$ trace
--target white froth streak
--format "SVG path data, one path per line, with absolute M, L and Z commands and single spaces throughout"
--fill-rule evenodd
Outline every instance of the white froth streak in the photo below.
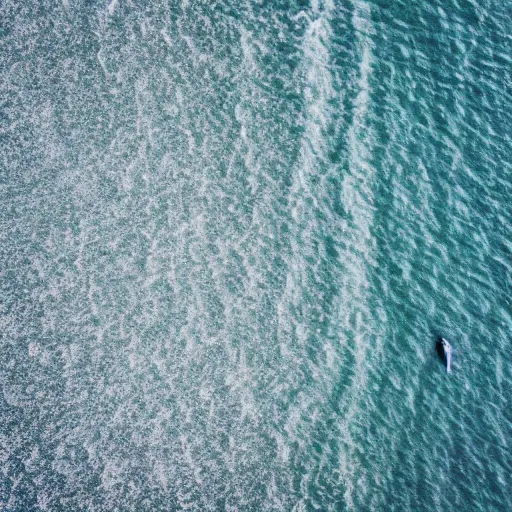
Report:
M 311 225 L 315 218 L 311 202 L 316 206 L 316 201 L 310 180 L 325 157 L 325 146 L 322 142 L 322 130 L 329 124 L 328 100 L 334 96 L 331 73 L 328 67 L 329 59 L 328 43 L 331 34 L 328 9 L 320 11 L 318 2 L 314 2 L 311 15 L 301 12 L 300 16 L 308 18 L 309 25 L 305 35 L 302 49 L 303 61 L 301 72 L 304 79 L 305 122 L 305 130 L 300 149 L 300 157 L 295 168 L 290 193 L 291 214 L 294 221 L 291 226 L 292 236 L 290 237 L 291 255 L 289 259 L 289 269 L 282 298 L 277 307 L 278 321 L 278 336 L 283 366 L 289 365 L 296 371 L 304 357 L 310 331 L 308 321 L 291 313 L 300 309 L 304 292 L 309 287 L 306 257 L 311 247 L 313 230 Z M 281 464 L 287 464 L 289 457 L 289 451 L 287 447 L 297 443 L 301 452 L 308 451 L 303 424 L 303 412 L 311 410 L 317 397 L 314 393 L 300 392 L 298 400 L 289 412 L 284 427 L 286 443 L 285 447 L 277 441 L 281 436 L 276 432 L 275 438 L 278 445 Z M 307 503 L 307 481 L 310 475 L 302 476 L 300 501 L 295 503 L 294 510 L 299 510 Z
M 278 307 L 279 340 L 282 358 L 294 366 L 308 356 L 302 353 L 307 346 L 311 330 L 308 320 L 290 316 L 291 311 L 300 309 L 304 293 L 309 287 L 308 270 L 310 266 L 306 258 L 311 255 L 313 238 L 318 227 L 315 212 L 318 207 L 315 185 L 312 180 L 328 162 L 328 149 L 324 134 L 334 121 L 333 116 L 337 115 L 330 106 L 330 101 L 336 97 L 330 63 L 331 17 L 335 5 L 329 1 L 322 6 L 315 0 L 310 13 L 301 12 L 300 16 L 308 18 L 308 27 L 305 34 L 302 48 L 303 60 L 301 71 L 304 82 L 303 92 L 305 105 L 304 132 L 300 149 L 300 157 L 295 170 L 290 195 L 291 214 L 294 220 L 293 227 L 294 234 L 290 239 L 292 253 L 283 297 Z M 301 392 L 295 406 L 290 411 L 284 428 L 288 445 L 298 443 L 301 451 L 308 450 L 309 441 L 303 425 L 304 411 L 317 411 L 318 392 L 326 394 L 325 386 L 331 387 L 330 377 L 333 371 L 324 371 L 320 368 L 309 368 L 315 376 L 314 389 Z M 308 482 L 312 476 L 309 472 L 302 477 L 300 501 L 295 504 L 294 510 L 299 510 L 306 507 L 309 499 L 307 490 Z M 326 349 L 326 366 L 331 367 L 337 359 L 336 350 L 330 344 Z M 279 452 L 283 462 L 287 461 L 289 456 L 288 449 L 281 446 Z M 317 420 L 309 418 L 307 423 L 314 426 Z M 290 344 L 293 332 L 295 336 L 296 346 Z
M 107 8 L 108 13 L 111 17 L 113 14 L 115 9 L 118 2 L 118 0 L 112 0 L 109 4 Z
M 310 196 L 316 207 L 316 198 L 311 193 L 308 181 L 308 175 L 314 174 L 317 164 L 317 160 L 324 160 L 326 149 L 322 131 L 327 128 L 330 122 L 328 107 L 328 101 L 336 95 L 333 88 L 331 73 L 328 68 L 330 57 L 328 48 L 331 35 L 331 28 L 329 22 L 329 14 L 334 7 L 331 1 L 326 2 L 325 10 L 320 15 L 318 1 L 314 1 L 312 6 L 315 19 L 310 21 L 305 37 L 303 49 L 306 84 L 304 92 L 307 118 L 305 134 L 301 146 L 301 162 L 297 169 L 296 179 L 293 185 L 292 196 L 297 199 L 292 210 L 293 217 L 297 219 L 300 213 L 299 209 L 305 205 L 303 200 L 304 196 Z
M 355 352 L 355 379 L 347 396 L 348 404 L 339 427 L 343 442 L 348 447 L 354 445 L 350 431 L 350 426 L 360 412 L 358 405 L 367 385 L 368 375 L 368 351 L 379 353 L 379 346 L 370 347 L 370 339 L 373 334 L 371 313 L 366 305 L 369 283 L 366 269 L 373 259 L 374 243 L 371 232 L 373 220 L 373 195 L 371 187 L 375 171 L 370 162 L 373 133 L 367 122 L 370 88 L 369 81 L 372 71 L 371 9 L 369 4 L 363 1 L 355 1 L 352 22 L 356 32 L 358 53 L 361 57 L 359 68 L 359 78 L 356 86 L 358 91 L 355 102 L 353 121 L 348 131 L 348 170 L 345 175 L 342 186 L 342 199 L 345 211 L 350 214 L 352 220 L 348 235 L 350 241 L 345 260 L 346 269 L 342 289 L 347 291 L 340 304 L 339 325 L 341 331 L 354 332 Z M 349 510 L 354 508 L 353 496 L 355 473 L 358 464 L 353 454 L 340 450 L 340 474 L 345 484 L 345 499 Z
M 290 271 L 287 277 L 283 301 L 278 307 L 282 356 L 289 353 L 287 346 L 290 333 L 293 329 L 288 318 L 289 311 L 282 303 L 290 302 L 297 305 L 300 301 L 302 288 L 307 285 L 306 265 L 304 261 L 304 251 L 297 241 L 301 238 L 309 238 L 310 230 L 301 230 L 300 225 L 302 221 L 312 216 L 311 208 L 306 200 L 310 196 L 316 206 L 316 199 L 311 192 L 309 177 L 314 174 L 319 161 L 325 158 L 325 146 L 322 142 L 322 130 L 328 126 L 329 118 L 326 114 L 329 99 L 335 95 L 330 72 L 328 68 L 329 58 L 328 44 L 331 33 L 329 22 L 329 13 L 334 7 L 331 1 L 327 3 L 326 9 L 320 12 L 319 1 L 314 1 L 312 7 L 314 19 L 310 19 L 308 28 L 305 35 L 303 47 L 304 65 L 306 84 L 304 90 L 306 106 L 306 127 L 300 150 L 300 158 L 295 172 L 290 194 L 292 216 L 296 222 L 297 235 L 291 238 L 292 257 L 290 261 Z M 307 330 L 298 324 L 296 331 L 301 345 L 306 344 Z M 309 240 L 303 240 L 305 246 L 310 246 Z M 301 16 L 310 17 L 301 12 Z
M 367 124 L 372 55 L 370 6 L 364 2 L 355 2 L 352 21 L 356 31 L 358 54 L 360 58 L 358 81 L 355 85 L 357 92 L 353 120 L 347 134 L 348 146 L 348 169 L 344 174 L 341 192 L 344 208 L 352 222 L 346 222 L 344 234 L 348 249 L 339 257 L 344 270 L 338 287 L 340 291 L 339 315 L 335 322 L 340 338 L 339 347 L 348 346 L 347 333 L 354 333 L 356 369 L 350 389 L 345 392 L 341 409 L 343 413 L 337 427 L 340 438 L 339 473 L 345 488 L 345 503 L 350 510 L 354 508 L 354 482 L 358 468 L 350 428 L 360 413 L 358 405 L 367 383 L 367 361 L 372 316 L 367 306 L 369 281 L 366 269 L 372 262 L 374 247 L 371 231 L 373 220 L 373 197 L 371 187 L 374 171 L 370 163 L 372 140 L 371 130 Z M 321 12 L 317 1 L 313 3 L 313 18 L 306 33 L 303 50 L 306 84 L 304 92 L 306 107 L 306 127 L 301 149 L 301 159 L 296 172 L 291 194 L 292 214 L 296 222 L 297 235 L 292 243 L 293 261 L 287 280 L 283 302 L 299 305 L 302 296 L 301 291 L 307 284 L 307 265 L 303 254 L 309 250 L 312 232 L 310 221 L 317 203 L 310 177 L 318 171 L 318 166 L 327 163 L 327 150 L 324 133 L 333 121 L 328 101 L 337 94 L 333 87 L 334 78 L 330 69 L 329 43 L 331 35 L 330 14 L 334 7 L 330 1 Z M 282 303 L 278 307 L 281 337 L 281 354 L 289 354 L 286 340 L 294 329 L 286 315 L 287 309 Z M 307 345 L 308 325 L 298 324 L 295 329 L 300 347 Z M 334 347 L 328 346 L 326 350 L 326 366 L 332 366 L 338 358 Z M 296 420 L 292 414 L 285 429 L 291 437 L 296 437 Z M 317 376 L 322 379 L 322 371 Z

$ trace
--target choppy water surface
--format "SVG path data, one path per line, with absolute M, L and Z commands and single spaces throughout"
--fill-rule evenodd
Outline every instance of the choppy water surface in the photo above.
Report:
M 164 2 L 6 1 L 0 4 L 0 225 L 0 381 L 0 501 L 14 511 L 265 510 L 500 511 L 512 509 L 511 401 L 512 181 L 512 56 L 511 2 L 438 1 Z M 433 348 L 439 333 L 451 340 L 456 350 L 453 374 L 447 375 Z

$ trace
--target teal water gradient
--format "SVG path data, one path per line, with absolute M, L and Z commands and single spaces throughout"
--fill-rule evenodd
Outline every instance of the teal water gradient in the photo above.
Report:
M 11 2 L 0 4 L 0 163 L 0 461 L 0 502 L 14 511 L 264 510 L 501 511 L 512 508 L 511 408 L 512 256 L 511 38 L 509 2 L 388 2 L 384 1 L 218 2 Z M 453 372 L 448 376 L 433 347 L 439 334 L 449 338 L 455 349 Z

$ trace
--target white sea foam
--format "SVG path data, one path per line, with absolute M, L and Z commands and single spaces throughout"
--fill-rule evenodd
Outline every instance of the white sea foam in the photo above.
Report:
M 344 237 L 349 240 L 347 249 L 338 256 L 343 267 L 343 273 L 338 274 L 339 311 L 334 323 L 338 345 L 326 344 L 326 372 L 314 365 L 310 367 L 315 379 L 314 387 L 321 389 L 321 396 L 330 395 L 333 382 L 323 374 L 332 375 L 334 364 L 341 364 L 348 341 L 345 337 L 347 333 L 354 332 L 356 366 L 355 375 L 350 392 L 344 394 L 340 423 L 337 428 L 342 440 L 343 449 L 339 452 L 340 472 L 345 489 L 345 498 L 348 505 L 353 505 L 352 495 L 357 462 L 352 450 L 356 447 L 349 431 L 359 412 L 358 402 L 365 385 L 368 361 L 369 339 L 375 339 L 366 296 L 369 285 L 365 270 L 372 259 L 373 246 L 371 233 L 373 168 L 369 162 L 371 156 L 372 136 L 366 119 L 370 92 L 369 80 L 371 73 L 371 28 L 369 4 L 359 3 L 354 8 L 353 23 L 357 31 L 359 53 L 361 61 L 359 68 L 359 81 L 353 86 L 357 90 L 353 120 L 348 133 L 349 156 L 348 169 L 344 176 L 342 187 L 343 208 L 351 217 L 351 223 L 345 225 Z M 303 291 L 309 287 L 310 263 L 306 261 L 315 232 L 319 229 L 314 224 L 314 211 L 318 207 L 316 190 L 312 178 L 321 175 L 321 168 L 329 167 L 325 132 L 339 114 L 331 109 L 330 100 L 340 93 L 335 91 L 333 81 L 337 79 L 331 70 L 329 48 L 331 35 L 330 20 L 332 5 L 322 6 L 314 2 L 303 43 L 304 75 L 305 131 L 291 193 L 292 215 L 296 223 L 292 244 L 293 256 L 282 302 L 279 306 L 281 336 L 285 341 L 293 331 L 299 347 L 307 346 L 310 328 L 297 317 L 292 324 L 283 314 L 301 306 Z M 289 418 L 286 429 L 288 438 L 303 443 L 301 411 L 309 410 L 314 403 L 304 398 L 296 403 L 298 409 Z M 290 354 L 289 342 L 282 341 L 281 354 Z M 307 422 L 314 426 L 316 413 Z M 299 354 L 296 346 L 291 353 Z M 333 167 L 328 172 L 340 172 Z
M 116 7 L 118 3 L 118 0 L 111 0 L 107 8 L 108 13 L 111 17 L 113 15 Z
M 47 80 L 46 60 L 11 44 L 27 63 L 12 66 L 6 75 L 15 118 L 2 133 L 10 146 L 1 156 L 9 165 L 19 146 L 25 152 L 1 192 L 14 207 L 3 219 L 2 273 L 6 290 L 0 312 L 4 358 L 0 376 L 10 424 L 0 439 L 12 507 L 37 498 L 40 508 L 115 509 L 171 508 L 197 510 L 334 510 L 338 507 L 380 509 L 399 484 L 395 499 L 404 510 L 418 509 L 419 498 L 407 488 L 416 483 L 439 509 L 452 509 L 440 489 L 450 484 L 458 450 L 472 463 L 459 472 L 460 486 L 450 495 L 458 505 L 474 492 L 467 482 L 476 473 L 504 489 L 507 473 L 505 449 L 494 473 L 470 446 L 477 430 L 462 404 L 488 404 L 482 416 L 490 436 L 506 446 L 505 393 L 510 373 L 504 351 L 489 360 L 482 351 L 470 351 L 485 339 L 505 340 L 512 316 L 496 297 L 493 282 L 508 269 L 509 241 L 497 245 L 495 233 L 479 225 L 471 186 L 481 185 L 480 167 L 466 169 L 469 159 L 458 138 L 464 133 L 482 143 L 486 165 L 497 166 L 500 129 L 488 126 L 487 113 L 473 118 L 471 104 L 462 94 L 457 97 L 464 123 L 451 118 L 435 149 L 447 160 L 448 181 L 439 180 L 422 138 L 437 128 L 428 94 L 414 70 L 414 60 L 421 60 L 429 73 L 427 49 L 421 56 L 413 45 L 389 51 L 410 58 L 406 71 L 400 61 L 374 62 L 372 14 L 368 3 L 356 2 L 352 8 L 316 0 L 292 19 L 276 6 L 262 16 L 263 5 L 248 5 L 243 18 L 224 16 L 227 4 L 212 9 L 184 0 L 178 10 L 158 3 L 139 8 L 111 1 L 98 6 L 96 15 L 82 21 L 80 8 L 66 9 L 59 22 L 67 30 L 44 34 L 20 10 L 15 13 L 28 48 L 48 40 L 71 45 L 62 61 L 58 47 L 53 55 L 68 75 Z M 463 361 L 449 382 L 444 373 L 424 370 L 432 361 L 425 341 L 433 321 L 454 328 L 456 322 L 476 334 L 456 337 Z M 382 182 L 372 162 L 379 140 L 373 126 L 373 72 L 392 82 L 380 84 L 389 143 L 381 152 L 379 172 L 388 173 Z M 498 210 L 497 188 L 508 188 L 506 165 L 488 173 L 490 217 L 506 235 L 507 214 Z M 376 239 L 388 251 L 396 238 L 422 261 L 398 250 L 396 280 L 383 261 L 376 277 Z M 382 382 L 376 378 L 387 312 L 402 308 L 409 325 L 390 329 Z M 422 110 L 427 122 L 418 132 L 397 96 L 401 78 L 409 80 L 414 91 L 402 98 Z M 383 190 L 390 179 L 389 236 L 382 236 L 374 182 Z M 454 247 L 438 242 L 445 222 L 435 205 L 435 191 L 444 198 Z M 436 427 L 434 436 L 416 425 L 458 421 L 458 432 Z M 415 296 L 409 304 L 394 304 L 396 289 Z M 468 269 L 458 267 L 464 253 L 474 256 Z M 97 36 L 90 49 L 72 44 Z M 376 287 L 390 303 L 384 311 Z M 425 460 L 424 447 L 432 447 L 433 457 Z M 411 23 L 398 22 L 400 29 L 412 30 Z M 478 315 L 491 319 L 487 331 Z M 444 268 L 454 270 L 447 284 Z M 468 245 L 457 244 L 466 231 Z M 17 459 L 25 464 L 19 479 Z M 495 68 L 487 75 L 498 83 Z M 468 296 L 473 284 L 481 293 Z M 469 84 L 471 66 L 462 77 Z M 466 51 L 455 41 L 454 52 Z M 418 160 L 409 149 L 418 146 Z M 389 461 L 389 474 L 380 469 Z

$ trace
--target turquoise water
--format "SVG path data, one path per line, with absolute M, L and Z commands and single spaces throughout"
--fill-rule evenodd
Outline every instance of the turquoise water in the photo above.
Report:
M 5 2 L 0 3 L 0 237 L 0 501 L 7 511 L 96 511 L 512 511 L 511 403 L 512 263 L 512 4 L 508 1 L 425 1 L 175 2 L 84 1 Z M 434 349 L 438 335 L 448 337 L 455 349 L 453 373 L 447 374 Z

